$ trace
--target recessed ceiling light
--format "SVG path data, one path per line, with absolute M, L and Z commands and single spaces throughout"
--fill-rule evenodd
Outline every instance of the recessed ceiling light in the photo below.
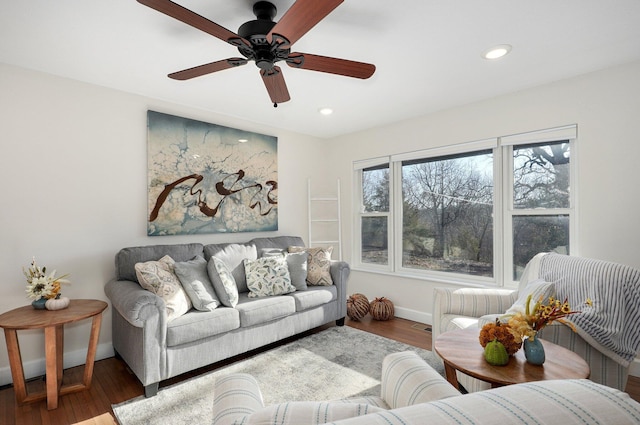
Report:
M 244 143 L 248 142 L 248 139 L 242 138 L 237 140 L 239 141 L 237 142 Z
M 504 56 L 510 52 L 513 46 L 506 44 L 501 44 L 503 45 L 498 45 L 484 51 L 482 57 L 489 60 L 498 59 Z
M 323 107 L 318 110 L 321 114 L 327 116 L 332 114 L 334 110 L 328 107 Z

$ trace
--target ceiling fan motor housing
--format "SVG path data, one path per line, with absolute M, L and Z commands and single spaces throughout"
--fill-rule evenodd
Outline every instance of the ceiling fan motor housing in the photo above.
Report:
M 273 20 L 277 12 L 276 7 L 271 3 L 267 1 L 259 1 L 254 4 L 253 11 L 257 18 L 256 20 L 249 21 L 241 25 L 238 30 L 238 35 L 251 43 L 251 48 L 243 44 L 238 45 L 239 52 L 249 60 L 254 60 L 258 68 L 265 70 L 270 70 L 274 68 L 274 63 L 280 60 L 286 60 L 289 53 L 289 42 L 281 36 L 275 37 L 275 35 L 270 43 L 267 39 L 267 35 L 276 24 Z

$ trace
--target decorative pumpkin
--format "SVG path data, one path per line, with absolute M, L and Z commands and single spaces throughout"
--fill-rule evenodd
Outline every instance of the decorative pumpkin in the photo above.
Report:
M 60 310 L 68 307 L 70 303 L 70 299 L 66 297 L 61 297 L 59 294 L 56 298 L 48 299 L 45 304 L 45 308 L 48 310 Z
M 484 357 L 487 362 L 492 365 L 497 366 L 502 366 L 506 365 L 509 361 L 509 355 L 504 345 L 496 339 L 486 344 L 484 351 Z
M 388 299 L 384 297 L 376 298 L 370 303 L 370 313 L 374 319 L 382 321 L 391 320 L 394 316 L 394 306 L 392 302 Z
M 518 338 L 515 337 L 510 326 L 502 323 L 496 318 L 495 323 L 488 323 L 484 325 L 480 331 L 479 337 L 479 341 L 482 347 L 486 347 L 489 342 L 496 340 L 502 344 L 509 355 L 513 355 L 522 347 L 522 341 Z
M 349 318 L 355 321 L 358 321 L 365 316 L 369 311 L 369 302 L 366 296 L 360 293 L 355 293 L 347 298 L 347 314 Z

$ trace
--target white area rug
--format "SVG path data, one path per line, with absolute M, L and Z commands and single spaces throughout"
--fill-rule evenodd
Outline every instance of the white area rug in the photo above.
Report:
M 417 353 L 442 374 L 443 368 L 439 359 L 431 352 L 346 326 L 331 328 L 257 355 L 253 357 L 161 390 L 154 398 L 139 397 L 113 406 L 115 416 L 121 425 L 153 424 L 158 425 L 179 425 L 212 424 L 213 383 L 217 377 L 236 372 L 250 373 L 258 380 L 266 405 L 287 401 L 327 400 L 366 395 L 379 395 L 382 359 L 389 353 L 411 350 Z

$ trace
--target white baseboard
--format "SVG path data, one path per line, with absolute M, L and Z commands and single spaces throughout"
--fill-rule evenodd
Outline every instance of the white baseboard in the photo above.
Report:
M 26 379 L 28 379 L 44 375 L 46 370 L 46 365 L 44 357 L 42 358 L 26 362 L 23 365 L 24 374 Z M 87 349 L 70 352 L 64 352 L 63 367 L 65 369 L 86 364 Z M 114 356 L 113 347 L 111 343 L 98 344 L 96 355 L 96 361 Z M 0 386 L 11 384 L 13 381 L 9 366 L 0 368 Z
M 394 307 L 395 315 L 397 317 L 425 324 L 432 324 L 432 316 L 431 314 L 414 310 L 400 307 Z

